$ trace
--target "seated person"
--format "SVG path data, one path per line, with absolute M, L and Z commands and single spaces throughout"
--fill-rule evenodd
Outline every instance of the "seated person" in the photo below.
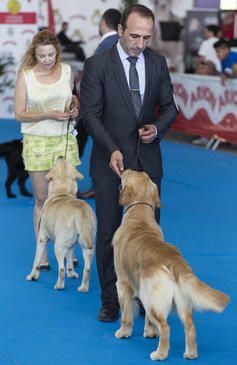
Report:
M 224 39 L 221 39 L 214 44 L 214 45 L 217 55 L 221 62 L 221 76 L 222 84 L 224 84 L 227 79 L 230 78 L 237 77 L 235 76 L 237 61 L 237 52 L 233 52 L 228 41 Z
M 196 68 L 195 73 L 196 74 L 201 75 L 205 75 L 214 76 L 218 75 L 218 73 L 216 69 L 216 67 L 214 63 L 210 61 L 203 61 L 199 62 Z
M 85 56 L 83 49 L 79 45 L 84 42 L 79 41 L 75 42 L 70 39 L 67 35 L 66 33 L 68 29 L 68 22 L 63 22 L 61 31 L 57 34 L 57 37 L 62 47 L 62 51 L 65 52 L 73 53 L 76 55 L 76 59 L 81 62 L 84 62 L 86 57 Z
M 221 71 L 221 66 L 219 58 L 218 58 L 214 47 L 212 46 L 219 40 L 218 36 L 220 32 L 220 30 L 219 26 L 212 24 L 206 26 L 204 30 L 204 34 L 205 40 L 202 42 L 198 51 L 198 56 L 201 62 L 202 61 L 212 61 L 216 67 L 217 71 Z

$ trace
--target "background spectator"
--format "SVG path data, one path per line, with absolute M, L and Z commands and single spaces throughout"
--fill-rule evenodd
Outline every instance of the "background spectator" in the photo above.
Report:
M 237 62 L 237 52 L 235 52 L 231 51 L 230 42 L 224 39 L 221 39 L 215 43 L 214 46 L 217 56 L 221 62 L 221 80 L 223 85 L 228 78 L 232 78 L 234 76 L 233 71 L 235 73 Z
M 200 60 L 203 61 L 211 61 L 215 66 L 217 71 L 221 71 L 221 64 L 219 59 L 217 56 L 215 49 L 213 45 L 219 40 L 220 29 L 219 26 L 215 25 L 207 25 L 204 30 L 204 34 L 205 40 L 202 42 L 198 51 L 198 55 Z
M 120 11 L 116 9 L 111 8 L 107 10 L 106 10 L 102 16 L 99 26 L 99 34 L 101 35 L 101 39 L 95 53 L 96 54 L 100 53 L 112 47 L 112 45 L 118 41 L 119 37 L 117 32 L 118 28 L 118 25 L 120 21 L 121 15 Z
M 199 62 L 196 68 L 195 74 L 201 75 L 205 75 L 214 76 L 218 75 L 218 73 L 215 66 L 213 62 L 209 61 L 203 61 Z
M 80 47 L 81 41 L 77 41 L 75 42 L 70 39 L 67 35 L 66 33 L 69 27 L 68 22 L 63 22 L 61 31 L 57 34 L 57 36 L 62 47 L 62 52 L 66 52 L 73 53 L 76 55 L 76 59 L 81 62 L 84 62 L 86 57 L 85 56 L 83 49 Z

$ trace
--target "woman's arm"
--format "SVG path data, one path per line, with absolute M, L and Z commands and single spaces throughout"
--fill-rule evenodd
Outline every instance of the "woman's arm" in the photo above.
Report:
M 21 122 L 36 122 L 49 119 L 52 119 L 58 122 L 68 120 L 72 115 L 72 111 L 65 112 L 54 110 L 49 111 L 45 112 L 35 112 L 26 110 L 27 102 L 27 94 L 25 81 L 24 77 L 23 72 L 19 72 L 17 77 L 15 91 L 15 95 L 14 106 L 16 119 Z
M 74 79 L 74 75 L 71 69 L 71 83 L 72 95 L 72 99 L 70 107 L 70 110 L 72 114 L 72 118 L 76 118 L 79 114 L 79 102 L 77 92 L 76 84 Z

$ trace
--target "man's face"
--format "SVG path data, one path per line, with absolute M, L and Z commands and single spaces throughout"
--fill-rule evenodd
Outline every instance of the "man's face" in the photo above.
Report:
M 208 38 L 214 37 L 214 34 L 206 28 L 204 30 L 204 38 L 206 39 L 210 39 Z
M 229 48 L 227 47 L 224 48 L 220 47 L 221 48 L 217 48 L 216 51 L 217 56 L 220 60 L 221 61 L 225 60 L 228 55 L 229 51 Z
M 63 26 L 64 33 L 65 32 L 67 32 L 68 28 L 69 27 L 67 23 L 66 22 Z
M 119 23 L 118 31 L 120 38 L 120 42 L 122 47 L 126 53 L 130 56 L 139 56 L 144 50 L 147 46 L 151 38 L 152 33 L 153 29 L 153 22 L 152 18 L 142 17 L 137 13 L 133 13 L 128 16 L 126 27 L 124 31 Z

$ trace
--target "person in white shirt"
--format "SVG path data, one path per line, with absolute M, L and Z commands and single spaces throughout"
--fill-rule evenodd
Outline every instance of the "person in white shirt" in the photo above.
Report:
M 198 51 L 199 60 L 202 61 L 211 61 L 215 66 L 217 71 L 220 72 L 221 70 L 221 65 L 220 61 L 217 56 L 216 53 L 214 46 L 213 46 L 219 39 L 220 30 L 219 26 L 210 24 L 212 25 L 207 25 L 204 30 L 204 34 L 205 40 L 202 42 Z

